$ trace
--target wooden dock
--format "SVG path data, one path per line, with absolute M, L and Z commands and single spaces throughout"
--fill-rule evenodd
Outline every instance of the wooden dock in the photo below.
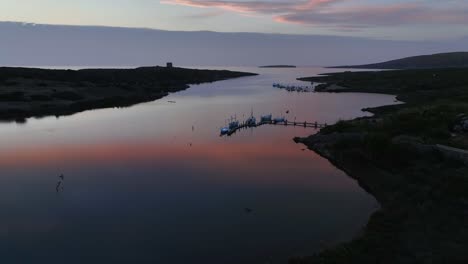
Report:
M 261 126 L 266 125 L 290 126 L 302 127 L 307 128 L 321 129 L 327 126 L 327 124 L 326 123 L 310 122 L 300 122 L 294 121 L 294 122 L 286 120 L 283 122 L 274 122 L 276 121 L 261 122 L 254 125 L 245 123 L 245 122 L 240 124 L 237 128 L 231 130 L 227 133 L 224 135 L 230 136 L 240 130 L 248 128 L 252 128 Z

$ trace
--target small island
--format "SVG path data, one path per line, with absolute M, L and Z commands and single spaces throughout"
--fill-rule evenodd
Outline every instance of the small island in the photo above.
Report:
M 87 110 L 101 108 L 130 106 L 138 103 L 152 101 L 164 97 L 170 93 L 186 89 L 192 84 L 218 81 L 233 78 L 256 75 L 252 73 L 237 72 L 222 70 L 200 70 L 158 66 L 154 67 L 143 67 L 132 69 L 94 69 L 72 70 L 60 70 L 29 68 L 20 68 L 4 67 L 0 68 L 0 120 L 8 120 L 21 122 L 30 117 L 41 117 L 51 115 L 59 116 L 68 115 Z
M 268 65 L 264 66 L 259 66 L 259 68 L 297 68 L 297 66 L 291 65 Z

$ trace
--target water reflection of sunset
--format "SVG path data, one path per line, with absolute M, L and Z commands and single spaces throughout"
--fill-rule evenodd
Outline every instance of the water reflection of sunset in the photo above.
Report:
M 266 143 L 258 144 L 236 143 L 235 145 L 224 142 L 198 145 L 194 144 L 172 143 L 164 144 L 141 141 L 137 142 L 110 142 L 103 144 L 81 145 L 38 146 L 31 148 L 21 148 L 14 151 L 0 151 L 0 165 L 4 168 L 24 167 L 26 163 L 28 168 L 55 167 L 59 168 L 78 167 L 85 163 L 89 166 L 107 167 L 122 164 L 128 167 L 152 166 L 163 168 L 172 168 L 177 176 L 177 168 L 189 169 L 202 178 L 209 177 L 213 171 L 223 171 L 222 175 L 216 180 L 231 178 L 230 180 L 274 184 L 282 183 L 287 184 L 310 183 L 312 175 L 336 174 L 334 169 L 329 162 L 310 151 L 301 151 L 302 146 L 295 146 L 288 142 L 274 144 Z M 334 184 L 333 188 L 342 187 L 348 185 L 348 181 L 341 180 L 333 182 L 324 179 L 314 178 L 315 184 L 324 185 Z
M 264 126 L 240 131 L 231 137 L 219 137 L 219 129 L 231 115 L 241 120 L 253 110 L 256 116 L 266 113 L 280 115 L 288 110 L 290 119 L 330 122 L 362 114 L 361 108 L 370 106 L 369 101 L 379 105 L 393 102 L 393 97 L 380 95 L 304 94 L 292 94 L 270 87 L 277 80 L 294 81 L 297 77 L 314 75 L 323 69 L 301 68 L 288 71 L 268 70 L 258 77 L 195 86 L 185 91 L 169 95 L 166 99 L 122 109 L 102 109 L 59 118 L 32 119 L 21 125 L 0 124 L 0 166 L 2 170 L 0 177 L 1 198 L 6 214 L 1 217 L 14 249 L 42 254 L 56 248 L 69 256 L 78 250 L 88 254 L 96 253 L 95 241 L 100 241 L 99 251 L 112 255 L 116 252 L 129 252 L 126 259 L 135 262 L 134 256 L 153 256 L 167 260 L 158 262 L 187 263 L 183 258 L 196 252 L 196 257 L 202 259 L 215 248 L 219 249 L 213 256 L 215 261 L 198 261 L 202 263 L 219 263 L 219 257 L 232 256 L 244 251 L 249 256 L 247 261 L 236 259 L 235 263 L 258 263 L 263 261 L 252 261 L 262 252 L 278 252 L 278 257 L 295 255 L 297 248 L 313 253 L 321 240 L 333 241 L 353 236 L 368 219 L 369 214 L 375 210 L 375 200 L 359 187 L 357 183 L 320 156 L 293 141 L 293 137 L 313 134 L 317 130 L 288 126 Z M 63 193 L 56 193 L 56 185 L 60 174 L 65 174 Z M 67 246 L 63 244 L 65 238 L 77 238 Z M 253 213 L 246 216 L 245 207 L 253 208 Z M 290 241 L 291 248 L 285 248 L 283 241 Z M 174 261 L 173 256 L 182 256 L 179 260 Z M 193 236 L 182 236 L 178 234 L 197 234 Z M 82 262 L 95 263 L 94 259 Z M 178 103 L 167 103 L 168 99 Z

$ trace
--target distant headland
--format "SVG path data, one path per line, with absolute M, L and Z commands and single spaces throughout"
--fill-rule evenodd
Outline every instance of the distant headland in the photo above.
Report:
M 359 65 L 338 66 L 328 67 L 331 68 L 345 68 L 368 69 L 419 69 L 442 68 L 463 68 L 468 67 L 468 52 L 453 52 L 449 53 L 443 53 L 428 55 L 416 56 L 393 60 L 385 62 L 371 64 Z
M 196 84 L 246 76 L 251 76 L 257 74 L 222 70 L 203 70 L 176 68 L 170 63 L 165 67 L 144 67 L 132 69 L 94 69 L 72 70 L 57 70 L 45 69 L 0 67 L 0 120 L 8 120 L 22 122 L 27 118 L 53 115 L 57 116 L 73 114 L 78 112 L 92 109 L 112 107 L 124 107 L 143 102 L 147 102 L 161 98 L 172 92 L 187 89 L 189 84 Z
M 264 66 L 259 66 L 259 68 L 297 68 L 297 66 L 291 65 L 268 65 Z

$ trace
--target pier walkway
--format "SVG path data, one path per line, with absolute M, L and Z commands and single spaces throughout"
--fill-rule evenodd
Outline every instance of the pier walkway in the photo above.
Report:
M 239 130 L 248 128 L 252 128 L 261 126 L 266 125 L 290 126 L 297 126 L 306 128 L 310 128 L 321 129 L 327 126 L 327 124 L 326 123 L 310 122 L 301 122 L 295 121 L 293 122 L 291 121 L 286 120 L 281 122 L 269 121 L 260 122 L 254 125 L 252 124 L 247 124 L 246 122 L 242 123 L 236 128 L 235 129 L 231 129 L 228 133 L 224 134 L 225 135 L 230 136 L 235 133 Z

